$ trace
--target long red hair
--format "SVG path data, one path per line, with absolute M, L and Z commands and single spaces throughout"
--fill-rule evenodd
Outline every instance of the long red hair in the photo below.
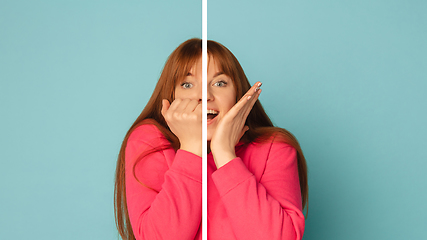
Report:
M 176 48 L 169 57 L 165 64 L 164 68 L 152 95 L 147 104 L 141 113 L 128 131 L 123 141 L 118 158 L 116 170 L 115 183 L 115 196 L 114 194 L 116 224 L 120 235 L 125 240 L 135 240 L 130 222 L 127 208 L 126 197 L 125 170 L 125 151 L 128 138 L 134 129 L 143 124 L 155 124 L 170 143 L 170 146 L 164 146 L 164 148 L 173 147 L 176 151 L 180 145 L 179 140 L 170 130 L 166 122 L 161 113 L 162 99 L 167 99 L 171 103 L 174 99 L 174 91 L 176 84 L 181 81 L 200 58 L 202 54 L 202 40 L 194 38 L 186 41 Z M 296 138 L 289 132 L 282 128 L 275 127 L 265 112 L 259 100 L 257 100 L 246 120 L 246 124 L 249 128 L 242 138 L 243 143 L 258 142 L 265 141 L 274 135 L 278 139 L 287 143 L 296 149 L 297 153 L 299 177 L 302 199 L 302 205 L 304 209 L 308 201 L 308 193 L 307 170 L 306 162 L 300 146 Z M 236 89 L 236 101 L 242 97 L 250 88 L 251 86 L 241 66 L 235 56 L 224 46 L 214 41 L 207 41 L 207 48 L 208 56 L 213 58 L 218 64 L 223 73 L 229 76 L 232 80 Z M 145 156 L 150 153 L 142 153 Z

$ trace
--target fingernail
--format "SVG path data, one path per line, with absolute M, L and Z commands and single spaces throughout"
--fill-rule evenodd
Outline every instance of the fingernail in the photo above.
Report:
M 257 89 L 256 87 L 255 92 L 257 92 L 260 88 L 262 84 L 260 81 L 257 85 Z

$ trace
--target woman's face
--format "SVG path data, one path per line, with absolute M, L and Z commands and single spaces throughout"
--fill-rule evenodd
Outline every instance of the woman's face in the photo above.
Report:
M 225 114 L 233 107 L 236 102 L 236 92 L 235 87 L 231 78 L 221 72 L 216 62 L 211 58 L 210 58 L 207 71 L 207 114 L 208 112 L 207 120 L 207 140 L 210 141 L 218 123 Z M 183 80 L 175 86 L 175 99 L 193 99 L 201 101 L 202 99 L 202 62 L 200 58 L 192 68 L 188 74 Z

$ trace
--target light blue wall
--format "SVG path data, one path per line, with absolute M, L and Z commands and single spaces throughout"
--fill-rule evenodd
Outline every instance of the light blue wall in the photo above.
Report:
M 113 188 L 116 159 L 124 135 L 147 102 L 168 55 L 182 42 L 193 37 L 201 37 L 201 2 L 195 1 L 98 1 L 0 1 L 0 146 L 1 150 L 0 183 L 0 239 L 117 239 L 113 209 Z
M 427 178 L 426 174 L 427 166 L 427 96 L 427 1 L 384 0 L 364 1 L 317 1 L 313 0 L 297 1 L 251 1 L 209 0 L 208 29 L 208 38 L 221 42 L 235 54 L 243 66 L 251 82 L 263 81 L 263 90 L 260 99 L 275 124 L 286 128 L 296 135 L 306 156 L 309 168 L 310 204 L 304 240 L 426 239 L 427 209 Z

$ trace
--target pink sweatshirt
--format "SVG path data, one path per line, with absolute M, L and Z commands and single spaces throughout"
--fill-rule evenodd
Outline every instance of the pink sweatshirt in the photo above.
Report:
M 215 240 L 241 239 L 245 240 L 258 239 L 285 239 L 289 240 L 302 239 L 305 223 L 302 211 L 296 152 L 294 148 L 284 143 L 276 142 L 272 140 L 264 143 L 240 144 L 236 146 L 236 157 L 218 170 L 215 165 L 212 154 L 208 154 L 208 239 Z M 146 239 L 175 239 L 184 240 L 201 239 L 201 157 L 183 150 L 175 151 L 171 148 L 156 152 L 145 157 L 135 166 L 135 174 L 138 180 L 135 179 L 132 170 L 135 161 L 142 152 L 170 144 L 156 126 L 147 124 L 139 127 L 133 131 L 128 140 L 126 151 L 126 192 L 129 215 L 133 231 L 137 240 Z

